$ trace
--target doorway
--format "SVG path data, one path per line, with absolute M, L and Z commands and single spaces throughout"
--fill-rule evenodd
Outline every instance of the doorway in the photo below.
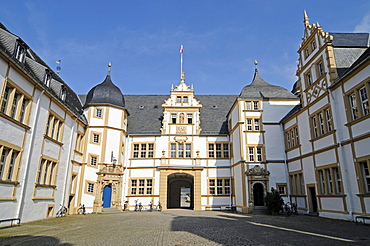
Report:
M 317 207 L 317 201 L 316 196 L 315 187 L 309 187 L 310 201 L 310 212 L 317 213 L 318 210 L 317 209 L 318 205 Z
M 253 187 L 253 194 L 254 202 L 254 206 L 264 206 L 264 188 L 262 184 L 260 183 L 255 183 Z
M 176 173 L 168 176 L 167 204 L 167 208 L 174 208 L 193 209 L 194 205 L 193 196 L 193 176 L 189 174 L 185 173 Z
M 103 194 L 102 198 L 103 204 L 103 208 L 110 208 L 111 206 L 112 189 L 113 188 L 109 185 L 106 185 L 103 190 Z

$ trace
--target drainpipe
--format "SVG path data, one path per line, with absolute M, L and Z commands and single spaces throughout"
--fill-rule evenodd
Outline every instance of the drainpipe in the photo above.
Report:
M 339 146 L 338 150 L 340 154 L 339 157 L 339 165 L 343 168 L 345 181 L 345 184 L 347 188 L 348 192 L 348 198 L 349 212 L 351 221 L 354 221 L 353 208 L 354 207 L 353 202 L 353 197 L 350 180 L 351 180 L 348 171 L 348 167 L 346 161 L 346 156 L 345 152 L 341 143 L 343 140 L 343 134 L 342 129 L 339 125 L 340 122 L 338 118 L 337 111 L 337 105 L 332 91 L 329 87 L 328 90 L 331 100 L 331 104 L 333 104 L 333 108 L 332 113 L 334 121 L 334 127 L 336 128 L 338 139 L 338 146 Z
M 67 189 L 67 184 L 68 186 L 69 182 L 67 182 L 68 175 L 71 167 L 71 159 L 70 161 L 72 150 L 73 152 L 73 144 L 74 140 L 73 138 L 75 134 L 74 133 L 75 126 L 77 123 L 77 116 L 76 118 L 73 125 L 72 126 L 70 137 L 70 146 L 67 159 L 67 167 L 65 172 L 64 183 L 62 194 L 62 200 L 61 204 L 64 205 L 65 203 L 65 199 L 67 195 L 66 193 Z
M 289 194 L 289 200 L 291 203 L 290 191 L 291 191 L 290 187 L 289 172 L 289 166 L 287 162 L 287 153 L 285 152 L 284 131 L 283 125 L 284 124 L 280 123 L 280 132 L 282 136 L 281 139 L 282 144 L 284 153 L 283 152 L 283 156 L 285 167 L 285 172 L 287 183 L 287 194 Z
M 21 183 L 23 184 L 19 195 L 19 201 L 15 218 L 21 218 L 23 209 L 24 195 L 27 185 L 28 172 L 31 161 L 31 156 L 33 152 L 33 148 L 35 137 L 35 129 L 39 113 L 40 105 L 40 101 L 41 97 L 45 91 L 43 89 L 37 99 L 35 115 L 34 120 L 32 124 L 31 131 L 30 142 L 28 148 L 28 152 L 26 160 L 26 165 L 25 165 L 23 177 Z

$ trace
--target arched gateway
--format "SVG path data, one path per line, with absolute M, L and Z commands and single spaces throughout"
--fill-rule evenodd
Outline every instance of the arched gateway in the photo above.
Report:
M 180 208 L 193 209 L 194 205 L 193 200 L 193 188 L 194 178 L 192 175 L 185 173 L 175 173 L 168 175 L 167 203 L 167 208 Z

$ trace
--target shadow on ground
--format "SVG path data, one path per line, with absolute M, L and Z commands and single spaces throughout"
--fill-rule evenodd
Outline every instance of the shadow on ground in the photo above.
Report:
M 0 246 L 8 246 L 12 245 L 23 246 L 35 245 L 40 246 L 72 246 L 72 244 L 66 243 L 60 243 L 60 240 L 54 237 L 46 236 L 33 236 L 25 235 L 23 236 L 4 237 L 0 237 Z

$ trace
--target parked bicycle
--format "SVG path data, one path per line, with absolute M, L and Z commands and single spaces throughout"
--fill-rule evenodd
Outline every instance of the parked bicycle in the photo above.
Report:
M 284 205 L 284 212 L 286 212 L 287 216 L 289 216 L 293 214 L 296 215 L 298 215 L 297 206 L 297 204 L 288 202 L 285 204 Z
M 77 211 L 78 214 L 86 215 L 86 210 L 84 204 L 81 205 L 80 203 L 80 206 Z
M 135 201 L 135 207 L 134 211 L 142 211 L 143 207 L 141 203 L 141 201 L 140 203 L 138 199 L 136 200 Z
M 57 212 L 56 215 L 56 217 L 62 217 L 66 216 L 67 212 L 67 209 L 64 205 L 60 204 L 61 207 L 60 208 Z
M 152 212 L 153 210 L 153 205 L 152 201 L 150 201 L 149 206 L 149 211 Z
M 158 204 L 155 208 L 155 210 L 160 211 L 162 211 L 162 206 L 160 202 L 158 202 Z
M 124 201 L 124 204 L 123 211 L 126 211 L 128 207 L 128 201 Z

